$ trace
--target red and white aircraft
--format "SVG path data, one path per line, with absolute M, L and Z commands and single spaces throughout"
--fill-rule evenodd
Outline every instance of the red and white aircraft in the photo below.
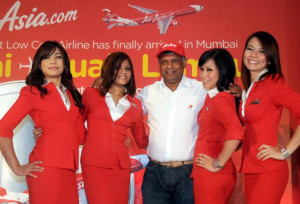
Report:
M 101 20 L 105 21 L 108 25 L 107 29 L 111 29 L 116 26 L 138 26 L 143 24 L 152 23 L 157 23 L 160 30 L 160 34 L 164 35 L 166 32 L 169 26 L 178 26 L 178 21 L 174 20 L 173 19 L 180 16 L 187 15 L 199 12 L 203 9 L 203 7 L 199 5 L 191 5 L 187 8 L 181 9 L 174 11 L 162 13 L 158 13 L 158 11 L 145 8 L 128 4 L 128 6 L 129 6 L 136 9 L 141 12 L 146 14 L 144 17 L 140 18 L 133 19 L 129 19 L 123 18 L 114 13 L 113 13 L 108 9 L 102 9 L 102 11 L 106 13 L 106 17 Z

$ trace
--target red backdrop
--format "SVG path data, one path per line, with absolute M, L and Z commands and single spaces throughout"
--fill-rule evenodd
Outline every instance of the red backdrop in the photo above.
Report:
M 289 84 L 300 93 L 298 61 L 300 25 L 298 14 L 300 6 L 297 0 L 284 1 L 280 0 L 269 1 L 265 0 L 241 1 L 237 0 L 188 0 L 184 1 L 176 0 L 171 1 L 145 0 L 112 0 L 106 1 L 92 0 L 78 1 L 74 0 L 68 1 L 53 0 L 49 2 L 44 0 L 37 1 L 33 0 L 1 0 L 0 19 L 0 83 L 17 80 L 23 80 L 29 72 L 32 58 L 39 44 L 46 40 L 57 40 L 64 45 L 71 59 L 71 67 L 76 86 L 80 88 L 81 92 L 95 80 L 99 75 L 104 58 L 111 52 L 119 50 L 127 52 L 131 56 L 134 66 L 137 85 L 140 89 L 148 84 L 152 83 L 160 78 L 156 55 L 158 43 L 169 41 L 180 41 L 185 45 L 188 62 L 186 76 L 199 79 L 197 65 L 197 61 L 202 52 L 208 49 L 218 47 L 227 48 L 232 54 L 236 61 L 237 69 L 237 83 L 240 84 L 240 62 L 245 40 L 252 33 L 259 30 L 267 31 L 274 35 L 280 46 L 282 65 L 284 74 Z M 107 24 L 101 19 L 106 17 L 102 9 L 108 9 L 121 17 L 129 19 L 142 18 L 146 15 L 127 5 L 129 4 L 158 11 L 162 13 L 184 9 L 192 5 L 201 5 L 204 9 L 197 13 L 178 17 L 173 19 L 177 22 L 177 26 L 170 26 L 164 35 L 160 34 L 156 23 L 136 26 L 116 26 L 108 31 Z M 299 203 L 299 157 L 299 152 L 294 154 L 291 165 L 292 175 L 289 185 L 281 203 Z M 286 144 L 295 125 L 294 119 L 288 113 L 284 113 L 279 136 L 281 143 Z M 242 189 L 239 185 L 232 203 L 242 203 Z M 239 152 L 235 157 L 238 165 Z

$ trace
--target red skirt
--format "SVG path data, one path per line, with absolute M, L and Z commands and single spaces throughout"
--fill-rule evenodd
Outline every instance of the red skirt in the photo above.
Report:
M 75 172 L 74 170 L 51 167 L 45 166 L 43 172 L 34 172 L 37 178 L 26 176 L 28 186 L 29 194 L 29 200 L 30 204 L 53 204 L 57 203 L 74 204 L 78 204 L 79 202 L 78 190 Z
M 195 204 L 223 204 L 228 202 L 232 193 L 233 193 L 235 187 L 236 181 L 236 172 L 230 173 L 223 173 L 222 175 L 221 170 L 219 173 L 215 173 L 215 175 L 210 176 L 204 175 L 206 176 L 195 177 L 194 180 L 194 192 Z
M 82 172 L 84 181 L 84 185 L 87 198 L 89 204 L 99 204 L 103 203 L 108 204 L 128 204 L 129 191 L 130 175 L 130 169 L 121 169 L 117 163 L 113 169 L 108 168 L 104 168 L 93 166 L 82 166 Z
M 279 204 L 287 184 L 289 176 L 289 171 L 287 166 L 286 168 L 280 169 L 275 171 L 259 173 L 246 173 L 244 179 L 245 177 L 245 182 L 246 204 L 256 204 L 260 203 L 269 204 Z

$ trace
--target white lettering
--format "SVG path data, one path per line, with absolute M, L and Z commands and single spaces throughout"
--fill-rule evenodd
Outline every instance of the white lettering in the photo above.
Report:
M 6 14 L 2 20 L 0 20 L 0 32 L 2 28 L 6 22 L 10 22 L 9 27 L 9 31 L 12 31 L 14 27 L 14 21 L 18 19 L 19 17 L 17 16 L 17 12 L 19 8 L 20 4 L 20 3 L 18 0 L 9 10 Z M 10 18 L 11 13 L 12 15 Z
M 196 48 L 223 48 L 227 49 L 228 48 L 238 48 L 238 40 L 232 41 L 227 41 L 223 39 L 224 40 L 218 41 L 209 42 L 205 40 L 199 41 L 200 40 L 196 40 Z
M 22 42 L 15 42 L 11 43 L 8 41 L 7 40 L 6 47 L 8 49 L 27 49 L 28 45 L 28 43 Z
M 16 1 L 14 4 L 8 11 L 0 21 L 0 31 L 1 31 L 5 24 L 9 23 L 8 27 L 9 31 L 25 29 L 27 29 L 31 27 L 35 27 L 54 24 L 59 23 L 71 21 L 75 21 L 77 18 L 76 13 L 77 15 L 77 10 L 67 11 L 66 13 L 62 12 L 58 13 L 60 14 L 55 13 L 49 18 L 48 18 L 46 13 L 42 12 L 37 13 L 38 8 L 33 8 L 31 14 L 27 15 L 23 15 L 19 16 L 18 13 L 19 9 L 21 5 L 20 1 Z

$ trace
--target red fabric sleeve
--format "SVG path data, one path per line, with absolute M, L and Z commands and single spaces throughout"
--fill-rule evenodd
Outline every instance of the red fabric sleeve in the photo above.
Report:
M 12 138 L 13 136 L 13 131 L 16 126 L 21 122 L 23 118 L 33 110 L 34 105 L 33 98 L 32 99 L 33 94 L 31 93 L 29 85 L 21 89 L 19 97 L 17 100 L 0 121 L 0 136 L 3 137 Z
M 219 109 L 215 109 L 214 115 L 215 119 L 221 123 L 225 129 L 226 130 L 226 134 L 224 138 L 224 140 L 228 140 L 243 139 L 243 131 L 241 123 L 236 112 L 235 102 L 234 98 L 231 94 L 227 93 L 223 92 L 225 93 L 220 93 L 218 94 L 222 94 L 220 98 L 219 96 L 217 103 L 216 101 L 216 105 Z
M 82 118 L 83 122 L 87 121 L 86 120 L 86 118 L 88 110 L 89 105 L 88 104 L 88 96 L 89 88 L 86 88 L 83 94 L 82 95 L 82 102 L 85 108 L 84 111 Z
M 86 133 L 86 129 L 84 125 L 83 118 L 84 117 L 80 114 L 79 114 L 77 119 L 76 122 L 76 132 L 78 140 L 78 144 L 83 144 L 85 139 Z
M 278 106 L 280 106 L 286 108 L 292 113 L 293 113 L 297 120 L 297 124 L 300 125 L 300 94 L 296 92 L 291 88 L 287 85 L 286 81 L 281 77 L 282 78 L 275 77 L 275 79 L 271 80 L 270 83 L 270 92 L 272 99 L 273 103 Z
M 136 118 L 136 121 L 133 122 L 131 127 L 131 131 L 139 148 L 143 148 L 147 146 L 148 144 L 148 137 L 146 134 L 143 119 L 143 112 L 141 103 L 136 97 L 134 101 L 136 101 L 137 109 L 138 114 Z

